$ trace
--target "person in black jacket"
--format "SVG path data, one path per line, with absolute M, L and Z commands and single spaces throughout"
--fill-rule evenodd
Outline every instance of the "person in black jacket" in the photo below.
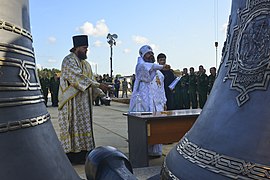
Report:
M 176 78 L 173 72 L 173 70 L 160 70 L 164 76 L 164 85 L 165 93 L 167 100 L 166 104 L 167 108 L 167 110 L 173 110 L 175 109 L 174 100 L 174 96 L 173 91 L 169 89 L 169 86 L 174 80 Z M 157 57 L 157 62 L 161 65 L 167 64 L 166 63 L 166 55 L 163 53 L 159 53 Z
M 195 74 L 194 67 L 190 67 L 189 72 L 190 72 L 189 75 L 189 94 L 190 102 L 192 109 L 197 109 L 198 107 L 197 89 L 197 75 Z
M 216 68 L 215 67 L 211 67 L 210 70 L 210 75 L 208 77 L 208 93 L 209 95 L 211 91 L 216 78 Z
M 47 108 L 48 96 L 50 85 L 50 78 L 49 80 L 47 72 L 43 71 L 45 72 L 42 72 L 40 76 L 40 80 L 41 90 L 44 97 L 44 101 L 46 102 L 44 102 Z
M 205 73 L 205 70 L 203 66 L 201 64 L 199 67 L 199 70 L 197 78 L 197 90 L 199 98 L 199 106 L 202 110 L 204 106 L 204 103 L 205 105 L 207 99 L 208 85 L 208 77 Z
M 60 79 L 57 75 L 56 72 L 53 77 L 50 80 L 50 90 L 51 96 L 52 106 L 54 107 L 58 107 L 58 93 L 59 89 Z

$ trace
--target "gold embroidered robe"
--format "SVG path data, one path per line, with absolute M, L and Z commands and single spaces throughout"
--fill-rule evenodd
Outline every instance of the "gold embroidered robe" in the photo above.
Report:
M 99 83 L 95 81 L 92 72 L 90 64 L 85 60 L 79 60 L 74 53 L 70 53 L 69 55 L 65 57 L 62 63 L 59 92 L 59 108 L 58 106 L 59 114 L 60 140 L 62 145 L 66 153 L 71 152 L 79 152 L 83 150 L 88 151 L 96 147 L 95 146 L 93 134 L 93 128 L 92 121 L 93 123 L 92 112 L 92 98 L 94 98 L 98 95 L 105 95 L 99 87 Z

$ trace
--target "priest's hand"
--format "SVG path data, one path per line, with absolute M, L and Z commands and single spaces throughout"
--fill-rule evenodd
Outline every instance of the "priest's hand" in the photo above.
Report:
M 99 88 L 103 90 L 104 92 L 109 91 L 110 91 L 112 87 L 109 85 L 102 83 L 100 83 Z
M 171 65 L 165 64 L 163 66 L 163 70 L 170 70 L 171 67 L 169 66 Z

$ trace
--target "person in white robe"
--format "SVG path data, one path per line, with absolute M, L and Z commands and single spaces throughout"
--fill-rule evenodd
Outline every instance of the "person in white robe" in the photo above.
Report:
M 151 47 L 147 45 L 145 45 L 140 48 L 139 52 L 140 56 L 138 59 L 137 64 L 135 70 L 136 80 L 135 78 L 134 88 L 131 96 L 129 110 L 130 113 L 135 112 L 153 112 L 162 111 L 166 110 L 166 99 L 164 87 L 164 77 L 160 70 L 169 70 L 170 66 L 166 64 L 163 65 L 155 64 L 155 59 L 154 54 Z M 158 144 L 154 145 L 148 145 L 148 156 L 159 157 L 162 155 L 162 144 Z
M 93 120 L 92 105 L 93 99 L 98 96 L 105 96 L 102 90 L 106 90 L 108 89 L 107 85 L 97 82 L 94 78 L 90 64 L 86 61 L 87 55 L 86 55 L 88 47 L 88 37 L 85 35 L 81 35 L 77 36 L 73 36 L 73 47 L 70 51 L 71 53 L 65 57 L 62 63 L 59 90 L 59 104 L 58 108 L 59 112 L 60 139 L 62 146 L 70 161 L 75 164 L 80 164 L 85 162 L 85 159 L 88 152 L 95 148 L 95 144 L 93 134 L 93 128 L 92 124 Z

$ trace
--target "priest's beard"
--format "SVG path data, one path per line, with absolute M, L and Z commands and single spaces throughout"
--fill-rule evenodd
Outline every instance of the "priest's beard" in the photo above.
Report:
M 155 58 L 152 54 L 150 57 L 151 58 L 149 58 L 151 63 L 154 63 L 155 62 Z
M 86 53 L 79 51 L 78 52 L 78 57 L 80 60 L 84 60 L 88 58 L 87 57 Z
M 145 62 L 154 63 L 155 61 L 155 57 L 152 55 L 147 58 L 143 60 L 147 61 Z

